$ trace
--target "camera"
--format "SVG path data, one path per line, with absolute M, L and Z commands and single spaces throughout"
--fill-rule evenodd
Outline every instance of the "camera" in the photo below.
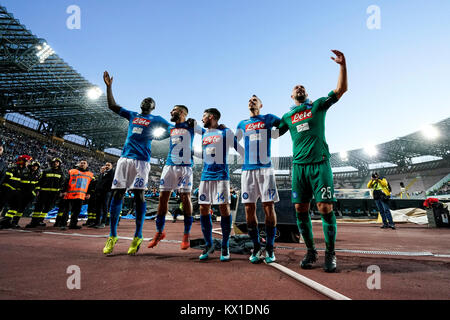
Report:
M 378 178 L 378 174 L 377 173 L 373 173 L 372 175 L 372 179 L 377 179 Z

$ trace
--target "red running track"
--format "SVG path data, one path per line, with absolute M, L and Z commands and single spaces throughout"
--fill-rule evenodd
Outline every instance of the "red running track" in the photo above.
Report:
M 130 299 L 165 300 L 328 300 L 328 298 L 266 264 L 252 265 L 244 255 L 232 254 L 232 261 L 224 263 L 219 261 L 220 252 L 216 252 L 210 260 L 203 262 L 197 260 L 201 250 L 189 249 L 183 252 L 179 248 L 183 230 L 182 220 L 172 225 L 169 220 L 166 226 L 167 238 L 154 249 L 148 249 L 146 240 L 136 256 L 128 256 L 126 253 L 131 240 L 120 239 L 112 256 L 104 256 L 101 252 L 107 237 L 94 237 L 108 234 L 108 229 L 90 229 L 61 231 L 51 227 L 30 232 L 7 230 L 0 230 L 0 261 L 2 268 L 0 275 L 0 299 L 13 300 L 47 299 L 66 300 Z M 275 243 L 279 247 L 276 252 L 278 263 L 295 271 L 352 299 L 370 300 L 375 299 L 429 299 L 448 300 L 450 296 L 450 229 L 435 229 L 409 224 L 399 224 L 397 230 L 383 230 L 372 224 L 339 224 L 337 249 L 377 251 L 430 252 L 433 256 L 398 256 L 390 254 L 379 255 L 338 251 L 338 273 L 328 274 L 322 271 L 323 251 L 319 251 L 319 262 L 314 270 L 301 270 L 298 265 L 305 252 L 303 244 L 287 243 Z M 79 266 L 81 273 L 81 290 L 68 290 L 67 285 L 67 268 L 73 265 Z M 381 290 L 371 290 L 367 289 L 367 279 L 372 275 L 367 273 L 367 268 L 372 265 L 378 265 L 381 271 Z M 134 231 L 134 221 L 120 221 L 119 236 L 132 238 Z M 313 226 L 317 249 L 324 248 L 323 235 L 320 223 L 314 222 Z M 144 228 L 144 237 L 151 238 L 155 231 L 154 221 L 147 221 Z M 199 222 L 194 222 L 191 239 L 202 238 Z M 22 219 L 21 226 L 27 224 L 29 219 Z M 214 228 L 220 228 L 220 224 L 215 223 Z

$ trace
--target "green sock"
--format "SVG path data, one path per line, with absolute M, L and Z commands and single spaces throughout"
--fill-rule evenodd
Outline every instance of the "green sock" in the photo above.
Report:
M 336 219 L 334 212 L 332 211 L 331 213 L 327 214 L 323 214 L 321 215 L 322 219 L 324 235 L 325 236 L 326 250 L 328 252 L 334 252 L 337 232 L 337 228 Z
M 310 250 L 311 250 L 315 249 L 313 237 L 312 223 L 311 220 L 309 213 L 298 213 L 297 211 L 297 222 L 298 228 L 305 242 L 306 247 Z

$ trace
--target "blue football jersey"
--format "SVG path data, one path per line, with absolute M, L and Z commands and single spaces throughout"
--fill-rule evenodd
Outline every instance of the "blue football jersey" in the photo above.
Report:
M 168 128 L 170 132 L 170 142 L 169 151 L 166 163 L 166 165 L 173 166 L 177 165 L 180 166 L 193 166 L 193 156 L 192 147 L 195 133 L 194 132 L 194 128 L 190 128 L 186 121 L 182 123 L 173 125 Z
M 229 129 L 219 130 L 221 129 L 207 129 L 202 136 L 202 140 L 203 162 L 204 162 L 201 180 L 204 181 L 212 181 L 229 180 L 230 178 L 227 160 L 228 153 L 230 147 L 234 147 L 235 140 L 234 135 Z M 227 138 L 233 140 L 227 142 Z
M 171 124 L 160 116 L 148 115 L 144 115 L 121 108 L 118 114 L 130 121 L 129 122 L 128 135 L 122 152 L 121 157 L 149 162 L 151 158 L 151 145 L 153 137 L 153 130 L 159 127 L 166 129 Z
M 241 121 L 237 127 L 237 131 L 241 130 L 244 139 L 245 155 L 242 170 L 253 170 L 261 168 L 271 167 L 271 131 L 272 127 L 277 126 L 281 119 L 276 116 L 271 114 L 259 115 L 246 120 Z

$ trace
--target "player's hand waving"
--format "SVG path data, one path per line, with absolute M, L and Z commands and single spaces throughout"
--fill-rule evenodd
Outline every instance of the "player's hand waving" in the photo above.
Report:
M 337 50 L 330 50 L 336 55 L 336 59 L 335 57 L 331 57 L 332 60 L 341 65 L 345 65 L 345 57 L 343 53 Z
M 109 73 L 106 71 L 105 70 L 103 77 L 105 83 L 109 88 L 112 85 L 113 81 L 113 77 L 110 77 Z
M 195 119 L 191 118 L 189 118 L 188 120 L 187 118 L 187 123 L 190 128 L 195 128 L 197 125 L 197 123 Z

